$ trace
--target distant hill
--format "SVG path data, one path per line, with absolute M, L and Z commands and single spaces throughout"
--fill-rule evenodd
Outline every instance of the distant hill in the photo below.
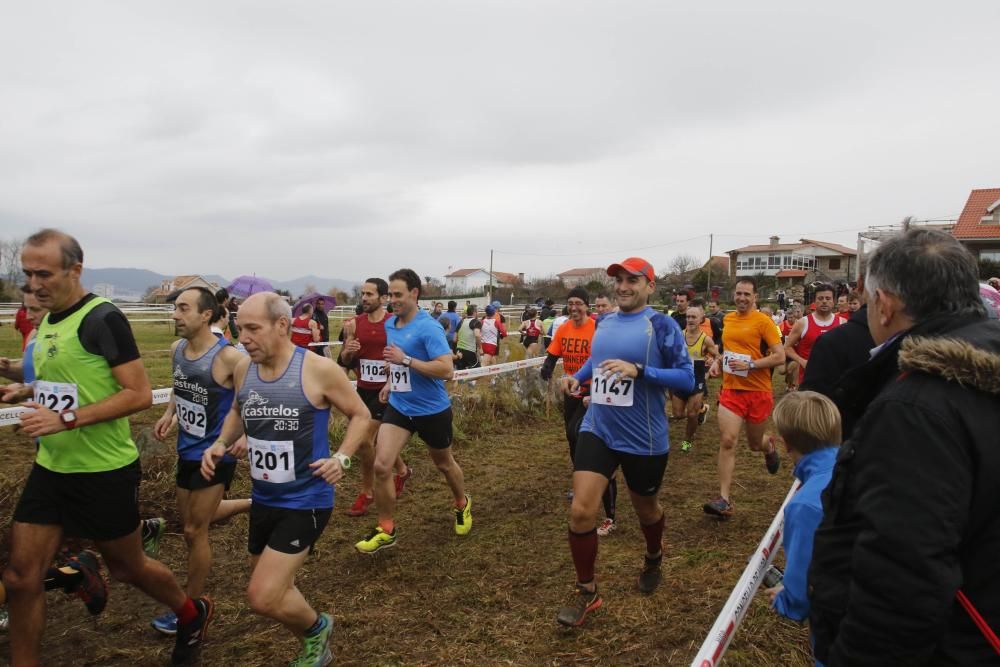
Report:
M 98 284 L 105 283 L 124 290 L 144 293 L 149 287 L 158 286 L 165 280 L 174 277 L 143 269 L 127 268 L 84 268 L 82 280 L 85 287 L 92 288 Z M 326 293 L 333 287 L 350 293 L 354 285 L 360 282 L 341 279 L 327 278 L 311 275 L 307 275 L 293 280 L 281 281 L 268 280 L 278 289 L 288 290 L 293 296 L 300 296 L 308 285 L 313 285 L 318 291 Z M 203 276 L 208 280 L 223 286 L 230 284 L 231 279 L 213 274 Z

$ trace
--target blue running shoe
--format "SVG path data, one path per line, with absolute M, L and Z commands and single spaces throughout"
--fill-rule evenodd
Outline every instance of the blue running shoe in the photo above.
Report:
M 175 612 L 168 612 L 151 620 L 152 627 L 158 632 L 166 636 L 175 636 L 177 632 L 177 618 Z

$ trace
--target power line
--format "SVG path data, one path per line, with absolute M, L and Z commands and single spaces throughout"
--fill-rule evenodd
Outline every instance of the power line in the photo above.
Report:
M 572 253 L 543 253 L 511 252 L 498 250 L 494 252 L 498 254 L 517 256 L 550 257 L 571 257 L 582 256 L 613 255 L 659 248 L 688 242 L 708 238 L 708 233 L 685 239 L 677 240 L 646 246 L 627 249 L 615 250 L 603 250 L 594 252 Z

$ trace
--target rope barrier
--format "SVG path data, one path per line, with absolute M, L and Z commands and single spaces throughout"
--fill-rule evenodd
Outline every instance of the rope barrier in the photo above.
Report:
M 747 612 L 751 602 L 762 581 L 764 573 L 769 567 L 782 540 L 785 507 L 802 484 L 796 479 L 774 518 L 708 634 L 700 649 L 691 663 L 691 667 L 717 667 Z

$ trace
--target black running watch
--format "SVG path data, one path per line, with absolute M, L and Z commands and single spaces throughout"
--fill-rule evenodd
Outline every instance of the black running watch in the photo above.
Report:
M 636 371 L 636 379 L 642 379 L 644 376 L 644 364 L 639 363 L 635 363 Z

